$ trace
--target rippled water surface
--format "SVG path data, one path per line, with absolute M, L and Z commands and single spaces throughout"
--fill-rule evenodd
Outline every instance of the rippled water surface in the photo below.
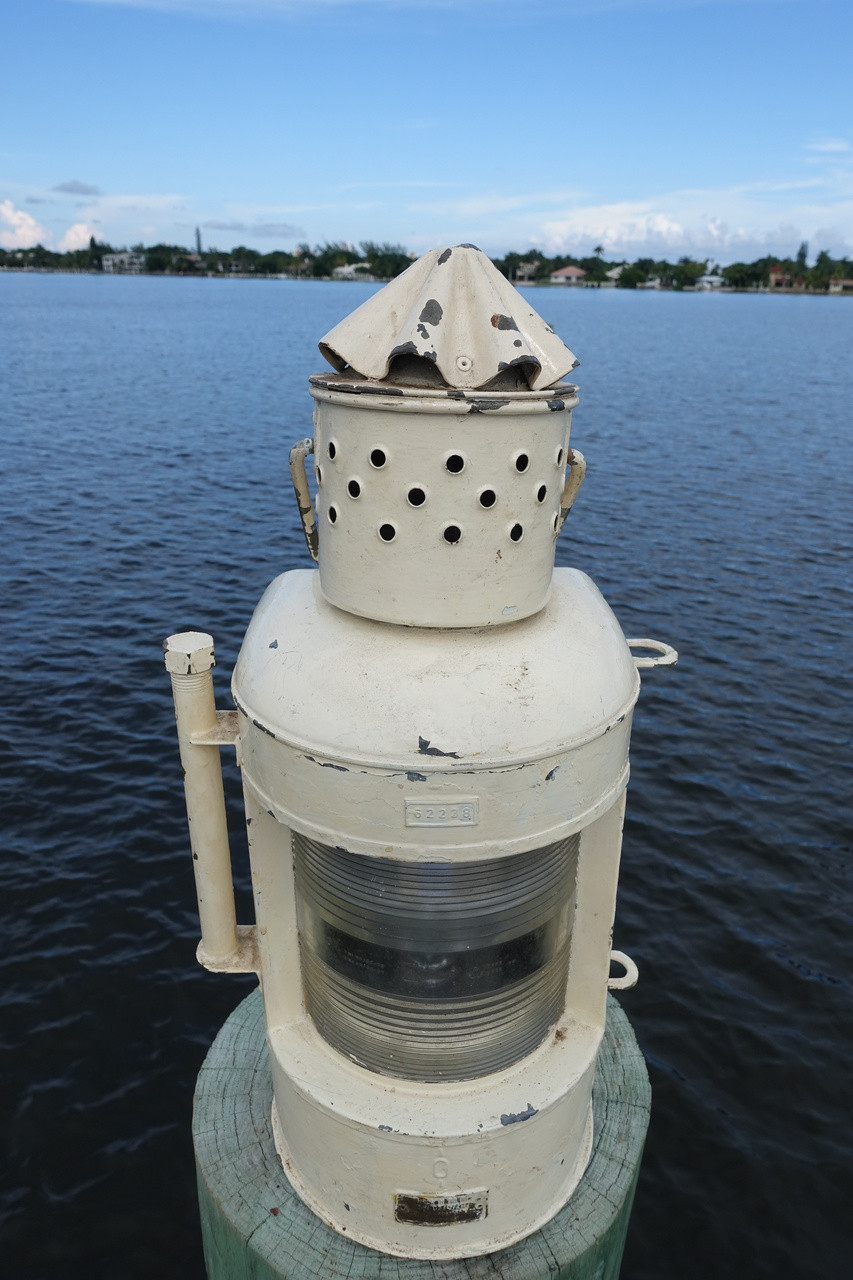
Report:
M 311 431 L 306 376 L 322 367 L 316 340 L 372 290 L 367 285 L 0 275 L 0 412 L 3 470 L 3 667 L 0 1051 L 2 1128 L 8 1159 L 2 1186 L 4 1272 L 14 1279 L 199 1280 L 203 1276 L 190 1132 L 193 1081 L 215 1032 L 252 983 L 205 973 L 194 964 L 197 923 L 170 692 L 159 646 L 165 634 L 194 626 L 214 632 L 220 706 L 251 610 L 273 575 L 308 563 L 287 471 L 289 444 Z M 582 359 L 572 441 L 587 455 L 589 476 L 558 548 L 558 559 L 592 574 L 629 634 L 658 636 L 680 649 L 679 668 L 647 673 L 633 732 L 633 762 L 615 943 L 638 960 L 642 982 L 622 999 L 648 1060 L 654 1093 L 651 1123 L 623 1271 L 623 1280 L 682 1280 L 686 1277 L 841 1277 L 849 1274 L 850 854 L 851 302 L 842 298 L 691 295 L 537 289 L 529 297 Z M 251 914 L 235 769 L 226 763 L 242 919 Z

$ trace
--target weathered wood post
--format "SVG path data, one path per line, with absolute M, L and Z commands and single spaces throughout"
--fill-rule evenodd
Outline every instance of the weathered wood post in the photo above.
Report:
M 584 477 L 584 459 L 568 445 L 577 388 L 560 380 L 578 362 L 478 249 L 461 246 L 428 254 L 324 337 L 319 347 L 337 372 L 311 378 L 316 435 L 293 448 L 291 467 L 308 547 L 320 571 L 290 571 L 271 584 L 249 626 L 231 684 L 237 710 L 194 728 L 176 691 L 176 708 L 192 823 L 199 827 L 192 753 L 233 741 L 243 776 L 256 923 L 199 950 L 202 962 L 218 970 L 255 968 L 262 988 L 229 1018 L 198 1078 L 194 1130 L 208 1277 L 376 1276 L 393 1265 L 400 1277 L 617 1276 L 648 1117 L 648 1079 L 627 1020 L 607 991 L 636 981 L 634 962 L 611 949 L 632 717 L 640 686 L 638 668 L 674 663 L 675 651 L 655 641 L 629 641 L 589 577 L 554 565 L 554 544 Z M 223 877 L 219 838 L 202 842 L 199 890 Z M 166 657 L 192 649 L 192 638 L 171 637 Z M 304 464 L 313 451 L 316 499 L 313 503 Z

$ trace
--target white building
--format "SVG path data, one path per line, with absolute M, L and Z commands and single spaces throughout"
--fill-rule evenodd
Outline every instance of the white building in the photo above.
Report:
M 332 278 L 340 280 L 354 280 L 358 279 L 362 280 L 371 281 L 375 278 L 370 273 L 371 267 L 369 263 L 361 262 L 346 264 L 334 268 L 332 272 Z
M 577 266 L 569 265 L 550 274 L 550 283 L 554 284 L 569 285 L 578 285 L 582 284 L 586 276 L 586 272 Z
M 144 253 L 128 251 L 104 254 L 102 260 L 102 268 L 104 272 L 111 273 L 140 274 L 145 268 L 145 257 Z

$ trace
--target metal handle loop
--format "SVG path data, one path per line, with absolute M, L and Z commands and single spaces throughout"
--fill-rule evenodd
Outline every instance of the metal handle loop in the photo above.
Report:
M 314 561 L 318 561 L 318 534 L 312 501 L 306 473 L 305 458 L 314 452 L 314 442 L 312 438 L 305 438 L 292 447 L 289 457 L 289 467 L 308 549 Z
M 586 464 L 584 456 L 579 450 L 568 449 L 567 460 L 569 470 L 560 501 L 560 511 L 556 531 L 559 535 L 586 475 Z
M 609 977 L 607 984 L 609 990 L 623 990 L 632 988 L 637 984 L 639 975 L 637 966 L 631 958 L 621 951 L 611 950 L 610 959 L 623 966 L 625 971 L 621 976 Z
M 641 656 L 632 653 L 637 669 L 646 669 L 661 666 L 674 666 L 678 661 L 678 653 L 673 647 L 663 642 L 648 638 L 628 639 L 625 641 L 631 650 L 636 648 L 653 650 L 655 655 Z

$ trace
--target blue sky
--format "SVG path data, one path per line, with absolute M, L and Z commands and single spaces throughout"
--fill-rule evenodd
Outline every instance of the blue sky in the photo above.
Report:
M 419 252 L 438 244 L 472 240 L 492 254 L 538 246 L 549 252 L 583 253 L 602 243 L 608 258 L 693 255 L 726 263 L 767 253 L 793 254 L 803 238 L 816 250 L 853 254 L 853 7 L 849 0 L 256 0 L 9 0 L 0 10 L 0 245 L 78 247 L 92 234 L 117 246 L 160 241 L 190 244 L 199 225 L 205 246 L 292 249 L 300 241 L 387 239 Z

